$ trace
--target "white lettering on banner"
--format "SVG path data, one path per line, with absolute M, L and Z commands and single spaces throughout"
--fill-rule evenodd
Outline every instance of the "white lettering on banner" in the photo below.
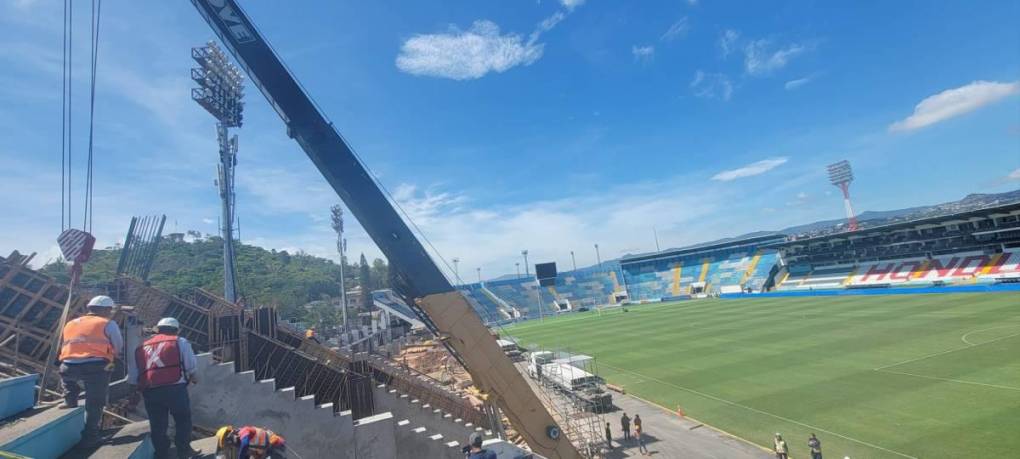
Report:
M 164 347 L 167 342 L 159 342 L 155 349 L 153 349 L 149 346 L 146 346 L 145 349 L 147 361 L 146 362 L 146 369 L 162 368 L 166 365 L 160 360 L 160 354 Z
M 255 40 L 254 34 L 245 26 L 237 12 L 224 0 L 207 0 L 210 6 L 218 10 L 217 14 L 227 28 L 239 43 L 247 43 Z

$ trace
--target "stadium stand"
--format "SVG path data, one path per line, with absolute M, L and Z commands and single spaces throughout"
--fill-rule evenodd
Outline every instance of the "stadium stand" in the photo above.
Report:
M 516 316 L 512 306 L 508 303 L 497 297 L 481 283 L 459 285 L 458 288 L 465 296 L 482 318 L 484 322 L 491 324 L 500 323 L 514 319 Z
M 771 235 L 644 254 L 624 257 L 621 261 L 621 268 L 629 296 L 632 301 L 652 301 L 702 293 L 717 293 L 725 290 L 746 291 L 761 291 L 766 285 L 772 270 L 779 258 L 777 250 L 762 248 L 767 245 L 778 243 L 785 240 L 785 235 Z
M 1020 282 L 1020 202 L 953 214 L 920 219 L 856 231 L 788 241 L 774 246 L 781 251 L 783 264 L 777 282 L 777 291 L 847 288 L 922 287 Z
M 569 304 L 571 309 L 576 309 L 582 307 L 592 307 L 618 303 L 623 298 L 627 295 L 622 282 L 623 276 L 619 261 L 614 261 L 603 262 L 601 267 L 595 266 L 559 273 L 556 279 L 555 287 L 549 287 L 548 291 L 562 304 Z

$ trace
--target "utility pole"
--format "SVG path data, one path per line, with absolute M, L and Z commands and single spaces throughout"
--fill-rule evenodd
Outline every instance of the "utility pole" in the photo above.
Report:
M 477 268 L 476 269 L 478 278 L 478 282 L 480 286 L 482 281 L 481 277 L 481 273 L 480 275 L 481 268 L 479 267 Z
M 520 262 L 515 262 L 516 272 L 516 277 L 518 280 L 521 276 L 520 275 Z
M 600 269 L 602 267 L 601 262 L 599 250 L 599 246 L 597 243 L 593 245 L 596 253 L 597 264 Z
M 223 244 L 224 284 L 224 298 L 231 303 L 236 303 L 238 295 L 234 246 L 235 200 L 234 177 L 237 160 L 238 141 L 236 135 L 230 136 L 228 128 L 238 128 L 242 125 L 243 97 L 243 76 L 237 67 L 231 63 L 226 55 L 215 42 L 209 41 L 205 47 L 192 48 L 192 57 L 200 67 L 190 69 L 192 80 L 200 86 L 192 89 L 191 98 L 217 119 L 217 134 L 219 149 L 219 159 L 217 183 L 222 204 L 221 229 Z
M 572 261 L 573 269 L 575 271 L 577 270 L 576 261 L 575 255 L 573 250 L 571 250 L 570 253 Z
M 523 255 L 525 268 L 525 277 L 530 277 L 530 275 L 527 256 L 528 256 L 528 250 L 522 250 L 521 253 Z
M 340 257 L 340 297 L 341 305 L 342 325 L 345 332 L 348 328 L 348 308 L 345 283 L 345 267 L 346 261 L 345 257 L 346 247 L 346 240 L 343 236 L 344 231 L 343 210 L 339 204 L 331 206 L 331 211 L 332 227 L 337 235 L 337 250 Z
M 459 264 L 460 260 L 459 257 L 453 257 L 452 261 L 454 265 L 455 281 L 457 285 L 461 284 L 461 281 L 459 277 Z

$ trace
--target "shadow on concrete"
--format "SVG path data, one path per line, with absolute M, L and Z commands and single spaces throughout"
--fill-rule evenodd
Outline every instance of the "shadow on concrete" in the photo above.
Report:
M 632 436 L 630 440 L 620 440 L 614 439 L 612 450 L 608 451 L 604 458 L 608 459 L 619 459 L 623 458 L 641 456 L 638 446 L 637 440 Z M 650 455 L 654 455 L 659 454 L 654 444 L 660 441 L 658 438 L 645 432 L 642 436 L 643 443 L 649 451 Z

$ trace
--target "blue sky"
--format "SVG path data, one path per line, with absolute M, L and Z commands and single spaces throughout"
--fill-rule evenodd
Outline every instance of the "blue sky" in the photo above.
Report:
M 880 210 L 952 200 L 974 192 L 998 192 L 1020 188 L 1020 8 L 1018 2 L 773 2 L 564 0 L 465 2 L 242 2 L 245 9 L 335 124 L 447 258 L 460 257 L 462 277 L 473 280 L 478 266 L 485 277 L 511 272 L 521 249 L 530 249 L 531 262 L 553 260 L 568 267 L 573 249 L 580 265 L 594 263 L 596 242 L 605 258 L 654 249 L 653 226 L 664 248 L 842 216 L 838 190 L 826 183 L 824 165 L 848 158 L 858 175 L 852 189 L 857 210 Z M 95 230 L 101 247 L 121 241 L 131 215 L 167 213 L 170 229 L 216 232 L 218 200 L 215 188 L 216 147 L 213 120 L 189 98 L 190 49 L 213 35 L 188 1 L 169 2 L 104 2 L 97 76 Z M 42 261 L 54 257 L 60 222 L 61 3 L 27 0 L 0 2 L 0 193 L 9 198 L 1 203 L 0 251 L 38 251 Z M 242 240 L 270 248 L 297 250 L 335 258 L 327 208 L 338 199 L 283 128 L 283 124 L 254 88 L 250 88 L 240 142 L 237 190 Z M 76 1 L 75 151 L 79 166 L 85 150 L 88 2 Z M 363 231 L 351 223 L 349 251 L 379 254 Z

